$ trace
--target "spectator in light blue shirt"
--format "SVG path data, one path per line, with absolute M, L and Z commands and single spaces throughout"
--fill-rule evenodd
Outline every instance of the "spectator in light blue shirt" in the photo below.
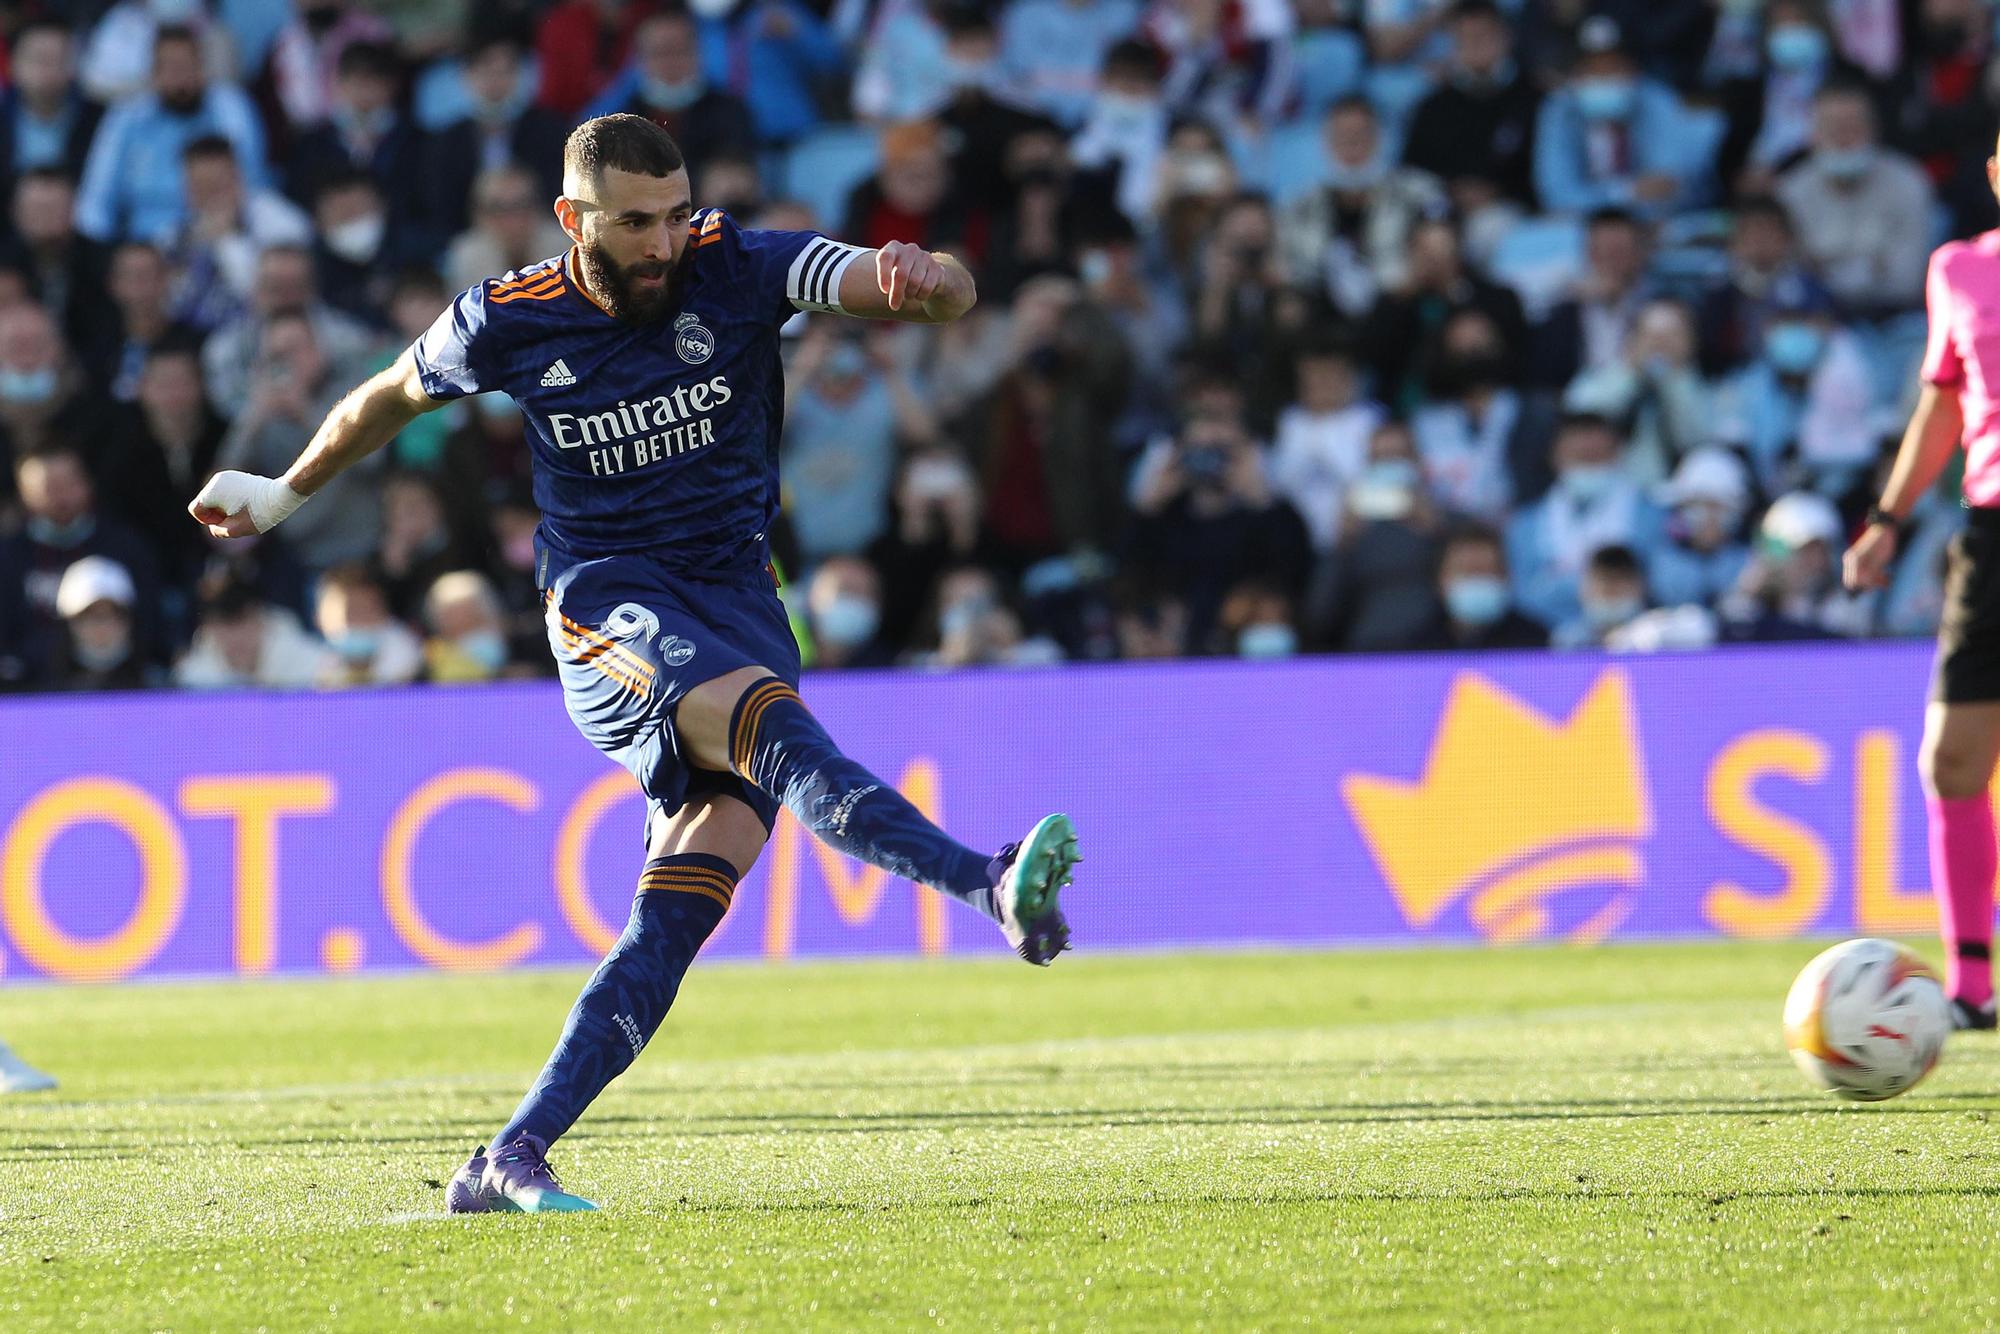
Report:
M 1100 70 L 1112 45 L 1134 33 L 1140 8 L 1133 0 L 1018 0 L 1002 18 L 1002 58 L 1031 102 L 1071 129 L 1081 124 L 1092 108 Z
M 1750 553 L 1739 534 L 1750 502 L 1750 477 L 1742 460 L 1729 450 L 1709 445 L 1685 456 L 1662 491 L 1662 499 L 1673 508 L 1665 540 L 1652 554 L 1647 573 L 1655 601 L 1662 607 L 1696 604 L 1712 608 L 1738 583 Z
M 216 133 L 231 141 L 246 177 L 254 184 L 263 184 L 265 157 L 262 131 L 252 101 L 235 86 L 211 86 L 206 79 L 198 40 L 190 29 L 163 25 L 155 40 L 152 90 L 121 103 L 106 114 L 87 160 L 77 207 L 78 230 L 103 243 L 135 238 L 163 244 L 171 241 L 187 217 L 182 165 L 182 150 L 197 137 Z
M 1557 431 L 1552 453 L 1557 480 L 1543 500 L 1515 514 L 1507 529 L 1508 565 L 1515 581 L 1516 603 L 1524 612 L 1548 625 L 1566 625 L 1581 616 L 1580 584 L 1591 556 L 1601 547 L 1624 546 L 1643 564 L 1660 543 L 1663 517 L 1636 480 L 1620 466 L 1623 442 L 1608 419 L 1588 414 L 1571 414 Z
M 75 41 L 67 26 L 53 19 L 33 19 L 15 31 L 11 52 L 11 84 L 0 96 L 0 176 L 10 180 L 17 174 L 40 168 L 57 168 L 76 179 L 81 174 L 90 141 L 101 115 L 101 108 L 81 95 L 75 79 Z
M 767 145 L 788 145 L 816 127 L 821 119 L 816 93 L 819 87 L 843 71 L 846 57 L 831 27 L 798 0 L 751 0 L 731 15 L 700 19 L 703 64 L 710 83 L 741 98 L 748 105 L 759 141 Z
M 1535 185 L 1546 210 L 1578 215 L 1617 206 L 1654 218 L 1700 202 L 1697 193 L 1711 165 L 1694 146 L 1699 141 L 1677 96 L 1666 86 L 1642 76 L 1630 55 L 1621 46 L 1616 23 L 1601 15 L 1586 20 L 1579 30 L 1580 53 L 1566 84 L 1546 98 L 1537 119 L 1534 156 Z

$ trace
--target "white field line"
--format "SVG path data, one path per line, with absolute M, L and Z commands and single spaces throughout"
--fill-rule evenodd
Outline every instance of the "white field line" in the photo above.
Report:
M 1611 1004 L 1553 1007 L 1512 1012 L 1306 1027 L 1261 1028 L 1036 1040 L 963 1046 L 876 1048 L 845 1052 L 783 1054 L 744 1059 L 675 1060 L 650 1064 L 635 1082 L 651 1082 L 649 1077 L 679 1071 L 782 1071 L 814 1068 L 837 1062 L 844 1066 L 916 1063 L 932 1066 L 1148 1051 L 1163 1048 L 1251 1042 L 1260 1040 L 1486 1029 L 1610 1021 L 1710 1007 L 1741 1008 L 1735 1001 L 1683 1002 L 1640 1001 Z M 522 1071 L 491 1072 L 115 1098 L 76 1100 L 35 1096 L 0 1101 L 0 1114 L 43 1109 L 73 1111 L 116 1108 L 249 1104 L 502 1084 L 511 1087 L 526 1077 Z

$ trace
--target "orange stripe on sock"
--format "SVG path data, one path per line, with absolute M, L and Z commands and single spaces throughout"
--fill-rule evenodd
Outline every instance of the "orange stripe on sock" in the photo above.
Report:
M 771 679 L 764 684 L 753 688 L 743 707 L 733 750 L 738 773 L 748 774 L 757 730 L 764 712 L 776 701 L 787 696 L 797 701 L 796 692 L 779 680 Z
M 704 885 L 728 896 L 733 896 L 735 882 L 719 873 L 701 868 L 681 867 L 649 872 L 641 877 L 640 884 L 642 888 L 647 888 L 685 884 Z
M 655 888 L 649 888 L 644 892 L 680 892 L 693 894 L 708 898 L 720 905 L 726 911 L 732 906 L 730 898 L 708 887 L 690 885 Z

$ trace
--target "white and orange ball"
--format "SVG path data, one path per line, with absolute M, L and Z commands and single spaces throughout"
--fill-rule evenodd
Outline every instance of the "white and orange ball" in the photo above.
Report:
M 1828 948 L 1806 965 L 1790 989 L 1784 1009 L 1784 1038 L 1796 1064 L 1811 1083 L 1844 1099 L 1878 1102 L 1900 1095 L 1916 1085 L 1936 1065 L 1951 1027 L 1949 1007 L 1939 975 L 1921 957 L 1902 945 L 1883 939 L 1856 939 Z

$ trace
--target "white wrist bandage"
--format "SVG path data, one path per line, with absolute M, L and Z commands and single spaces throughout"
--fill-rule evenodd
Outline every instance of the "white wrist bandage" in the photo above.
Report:
M 247 511 L 257 533 L 266 532 L 297 509 L 307 499 L 282 481 L 237 471 L 225 471 L 217 474 L 206 484 L 197 498 L 196 504 L 217 507 L 230 516 Z

